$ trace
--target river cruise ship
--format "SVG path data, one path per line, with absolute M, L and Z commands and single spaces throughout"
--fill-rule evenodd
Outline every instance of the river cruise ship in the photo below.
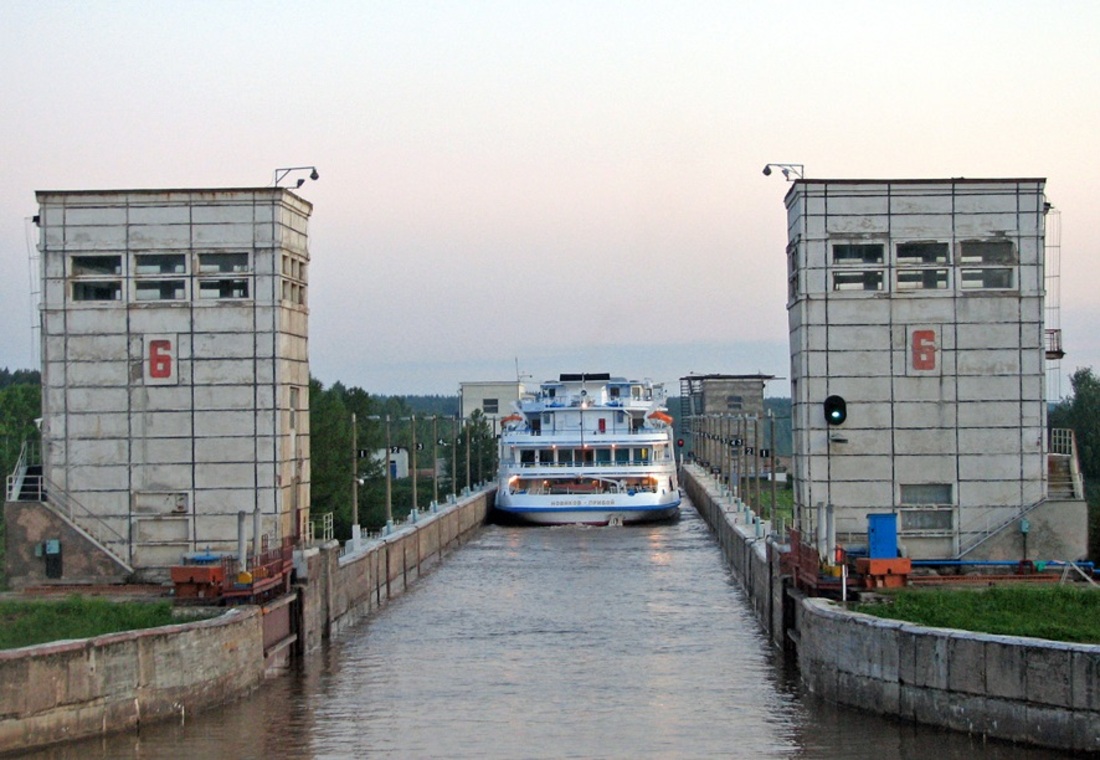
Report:
M 518 400 L 514 414 L 502 419 L 500 469 L 495 509 L 520 521 L 542 524 L 572 524 L 613 525 L 671 519 L 678 516 L 681 498 L 678 486 L 672 422 L 666 407 L 664 385 L 599 374 L 561 374 L 558 380 L 541 383 L 538 392 Z

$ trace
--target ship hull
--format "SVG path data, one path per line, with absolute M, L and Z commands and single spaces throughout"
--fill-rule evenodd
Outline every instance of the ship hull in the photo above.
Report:
M 565 496 L 521 496 L 498 492 L 494 509 L 513 520 L 540 525 L 584 524 L 589 525 L 622 525 L 672 520 L 678 516 L 681 500 L 678 494 L 671 495 L 670 499 L 648 503 L 637 497 L 624 496 L 612 499 L 602 496 L 569 495 Z

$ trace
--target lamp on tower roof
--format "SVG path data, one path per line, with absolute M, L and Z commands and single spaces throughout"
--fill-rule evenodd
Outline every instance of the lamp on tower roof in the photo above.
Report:
M 315 166 L 299 166 L 295 167 L 276 168 L 274 171 L 272 187 L 279 187 L 281 182 L 292 172 L 309 170 L 308 179 L 313 180 L 319 179 L 319 174 Z M 300 188 L 306 181 L 306 177 L 301 177 L 297 179 L 294 189 Z
M 793 181 L 793 179 L 802 179 L 804 176 L 804 166 L 801 164 L 785 163 L 768 163 L 764 168 L 762 173 L 766 176 L 770 176 L 773 168 L 779 169 L 787 181 Z

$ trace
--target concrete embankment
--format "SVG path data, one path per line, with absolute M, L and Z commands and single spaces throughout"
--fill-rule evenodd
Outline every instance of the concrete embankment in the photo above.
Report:
M 804 598 L 780 572 L 779 547 L 762 537 L 769 529 L 723 492 L 723 488 L 699 468 L 686 467 L 683 482 L 697 508 L 711 526 L 773 640 L 795 647 L 802 679 L 811 691 L 830 701 L 914 721 L 1017 742 L 1077 752 L 1100 752 L 1100 646 L 1068 644 L 1028 638 L 990 635 L 918 626 L 850 612 L 838 603 L 818 598 Z
M 336 542 L 301 552 L 296 561 L 299 582 L 293 594 L 266 605 L 234 608 L 216 618 L 140 631 L 133 631 L 0 652 L 0 753 L 25 750 L 67 740 L 133 728 L 144 722 L 187 715 L 239 697 L 262 683 L 294 650 L 301 652 L 316 648 L 332 634 L 368 614 L 402 592 L 447 553 L 469 540 L 482 526 L 492 505 L 493 490 L 485 490 L 426 514 L 381 539 L 366 541 L 347 555 Z

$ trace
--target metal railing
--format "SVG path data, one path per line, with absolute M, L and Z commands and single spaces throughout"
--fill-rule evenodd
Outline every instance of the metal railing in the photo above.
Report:
M 1083 499 L 1084 489 L 1076 449 L 1075 435 L 1072 429 L 1053 428 L 1049 431 L 1048 446 L 1048 471 L 1047 494 L 1041 499 L 1019 510 L 1012 510 L 1008 517 L 997 517 L 1007 511 L 1002 509 L 984 512 L 983 517 L 964 526 L 960 526 L 957 556 L 963 557 L 1019 521 L 1040 506 L 1052 499 L 1064 498 Z
M 31 466 L 40 464 L 40 447 L 37 440 L 28 440 L 23 443 L 14 471 L 6 476 L 6 501 L 19 501 L 28 470 Z
M 334 536 L 334 524 L 333 513 L 330 512 L 315 516 L 311 516 L 307 528 L 307 544 L 322 543 L 326 543 L 333 540 Z

